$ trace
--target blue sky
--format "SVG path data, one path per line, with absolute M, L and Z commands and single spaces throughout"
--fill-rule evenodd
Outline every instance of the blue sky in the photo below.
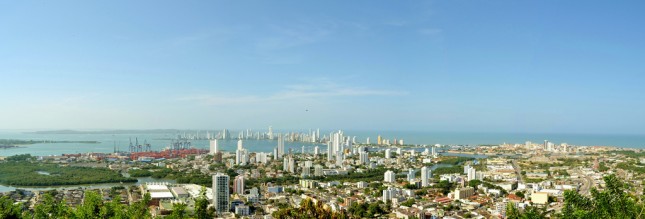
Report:
M 645 14 L 643 1 L 274 1 L 3 1 L 0 7 L 0 129 L 229 128 L 262 128 L 270 125 L 286 129 L 304 128 L 484 132 L 645 133 Z

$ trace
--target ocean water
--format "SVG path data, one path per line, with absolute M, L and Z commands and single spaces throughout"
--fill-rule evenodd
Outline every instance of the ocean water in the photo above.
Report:
M 403 139 L 405 144 L 432 145 L 436 144 L 449 145 L 473 145 L 511 143 L 518 143 L 523 144 L 527 141 L 541 143 L 545 140 L 556 143 L 567 143 L 571 145 L 590 146 L 611 146 L 633 148 L 645 148 L 645 135 L 600 135 L 578 134 L 533 134 L 511 133 L 467 133 L 413 132 L 387 132 L 345 131 L 345 136 L 356 136 L 357 142 L 365 142 L 367 137 L 375 144 L 379 134 L 385 139 Z M 28 153 L 35 156 L 58 155 L 65 153 L 79 153 L 96 152 L 109 153 L 113 152 L 115 146 L 122 151 L 127 151 L 130 137 L 134 143 L 136 137 L 141 144 L 145 140 L 151 144 L 152 150 L 162 150 L 170 144 L 170 139 L 174 138 L 179 133 L 123 134 L 39 134 L 19 132 L 1 131 L 0 139 L 42 140 L 63 141 L 96 141 L 101 142 L 96 144 L 82 143 L 51 143 L 27 145 L 20 148 L 0 149 L 0 156 L 8 156 Z M 272 152 L 277 145 L 277 141 L 271 140 L 244 140 L 244 147 L 253 152 Z M 318 143 L 294 142 L 286 142 L 285 143 L 285 151 L 290 149 L 299 153 L 304 145 L 307 152 L 313 152 L 314 146 L 320 146 L 321 153 L 326 151 L 326 145 Z M 219 149 L 233 152 L 237 146 L 237 140 L 219 140 Z M 205 140 L 191 140 L 192 146 L 199 148 L 208 149 L 210 143 Z M 329 132 L 321 132 L 321 134 L 329 134 Z

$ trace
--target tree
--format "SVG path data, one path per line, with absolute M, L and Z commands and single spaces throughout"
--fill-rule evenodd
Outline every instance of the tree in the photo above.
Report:
M 593 219 L 598 218 L 645 218 L 645 209 L 642 202 L 638 202 L 624 191 L 628 189 L 628 186 L 613 175 L 603 177 L 607 188 L 601 192 L 593 188 L 591 191 L 592 198 L 585 197 L 573 191 L 566 191 L 564 195 L 565 199 L 565 204 L 562 211 L 562 218 L 567 219 L 589 218 Z
M 515 194 L 516 196 L 521 198 L 524 199 L 525 197 L 525 193 L 521 191 L 519 191 L 515 192 Z
M 103 204 L 101 197 L 99 194 L 93 191 L 87 191 L 84 195 L 84 199 L 82 204 L 76 209 L 75 213 L 75 217 L 78 218 L 99 218 L 103 216 L 101 214 L 100 216 L 102 206 Z
M 206 198 L 206 190 L 203 186 L 199 197 L 195 200 L 195 218 L 200 219 L 213 218 L 213 214 L 210 214 L 212 213 L 208 211 L 208 206 L 209 202 Z
M 415 204 L 415 199 L 409 199 L 404 202 L 400 204 L 403 206 L 410 207 Z
M 35 206 L 34 211 L 34 218 L 62 218 L 67 217 L 70 213 L 70 209 L 62 202 L 55 201 L 51 193 L 46 192 L 43 197 L 43 202 Z
M 514 204 L 510 203 L 508 203 L 506 209 L 506 213 L 507 219 L 543 219 L 547 218 L 546 215 L 547 212 L 545 208 L 540 208 L 533 206 L 528 206 L 522 211 L 516 208 Z
M 23 213 L 22 210 L 23 209 L 22 204 L 14 204 L 13 201 L 5 196 L 1 196 L 0 199 L 0 219 L 16 219 L 20 218 Z
M 181 219 L 187 217 L 186 212 L 185 210 L 187 206 L 185 203 L 175 203 L 174 205 L 173 203 L 172 213 L 166 218 L 173 219 Z

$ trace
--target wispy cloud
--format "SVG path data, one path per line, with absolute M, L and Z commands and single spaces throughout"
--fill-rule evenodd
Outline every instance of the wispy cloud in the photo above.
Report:
M 288 49 L 294 47 L 316 43 L 324 40 L 333 32 L 332 28 L 326 27 L 317 27 L 302 25 L 304 26 L 288 27 L 271 27 L 273 35 L 260 39 L 256 45 L 259 50 L 273 50 Z
M 363 87 L 342 85 L 328 81 L 323 81 L 319 83 L 311 83 L 295 84 L 284 86 L 281 90 L 264 96 L 256 95 L 214 95 L 210 94 L 204 95 L 194 95 L 178 98 L 181 101 L 195 101 L 202 104 L 211 105 L 226 105 L 245 104 L 262 103 L 274 101 L 288 101 L 305 99 L 318 98 L 343 97 L 379 96 L 390 96 L 407 95 L 406 91 L 382 90 Z
M 421 28 L 423 29 L 419 29 L 418 31 L 420 34 L 432 36 L 440 34 L 444 31 L 443 30 L 438 28 Z
M 216 42 L 220 43 L 225 41 L 231 38 L 234 31 L 230 29 L 213 29 L 211 30 L 201 31 L 177 37 L 170 39 L 170 45 L 175 46 L 184 46 L 189 45 L 194 43 L 205 42 L 210 42 L 208 43 Z

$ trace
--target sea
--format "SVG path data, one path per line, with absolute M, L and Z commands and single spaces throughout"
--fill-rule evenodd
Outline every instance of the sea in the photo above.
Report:
M 587 134 L 539 134 L 517 133 L 468 133 L 446 132 L 372 131 L 344 131 L 344 136 L 356 136 L 356 142 L 365 142 L 369 136 L 371 144 L 376 142 L 379 135 L 384 139 L 402 139 L 407 144 L 423 146 L 439 144 L 444 145 L 496 145 L 504 143 L 523 144 L 528 141 L 540 144 L 547 140 L 556 144 L 564 143 L 580 146 L 608 146 L 645 149 L 645 135 L 609 135 Z M 112 153 L 115 149 L 121 151 L 128 151 L 128 144 L 137 140 L 141 144 L 145 142 L 151 144 L 152 150 L 159 151 L 168 147 L 172 139 L 176 139 L 180 135 L 189 134 L 197 134 L 197 131 L 170 131 L 166 133 L 147 133 L 139 131 L 129 134 L 122 131 L 111 134 L 107 132 L 80 134 L 43 134 L 31 132 L 15 131 L 0 131 L 0 139 L 38 140 L 57 141 L 96 141 L 100 143 L 43 143 L 26 145 L 16 148 L 0 149 L 0 156 L 10 156 L 20 154 L 30 154 L 34 156 L 41 156 L 95 152 L 100 153 Z M 252 152 L 272 152 L 277 145 L 277 140 L 258 140 L 243 140 L 243 147 Z M 321 152 L 326 151 L 326 145 L 321 143 L 295 142 L 285 141 L 285 151 L 291 150 L 295 153 L 299 153 L 304 146 L 306 152 L 313 152 L 315 146 L 319 146 Z M 218 140 L 220 150 L 234 152 L 237 146 L 237 140 Z M 209 148 L 209 140 L 190 140 L 192 147 L 205 149 Z M 200 131 L 200 135 L 205 135 L 206 131 Z M 330 132 L 320 132 L 329 136 Z

